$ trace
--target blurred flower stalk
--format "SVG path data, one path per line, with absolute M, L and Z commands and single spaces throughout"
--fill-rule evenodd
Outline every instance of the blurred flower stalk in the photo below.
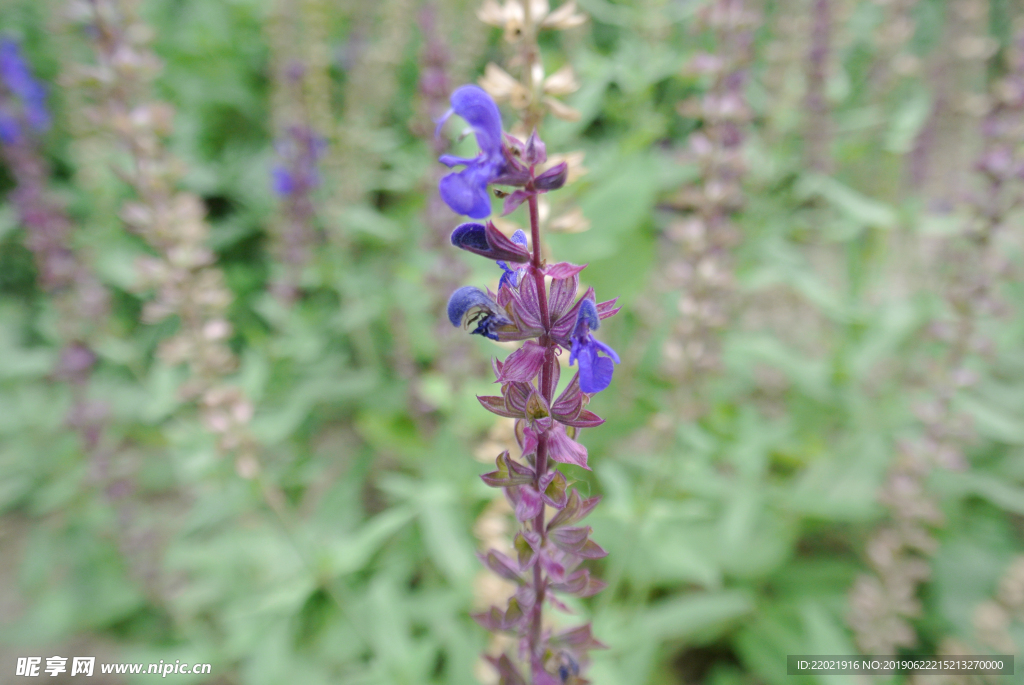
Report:
M 436 156 L 443 153 L 448 142 L 435 134 L 435 124 L 448 108 L 448 98 L 452 89 L 453 51 L 440 30 L 443 19 L 440 6 L 436 3 L 429 3 L 420 10 L 418 18 L 424 42 L 420 56 L 421 71 L 418 83 L 419 104 L 418 115 L 411 125 L 414 131 L 427 141 Z M 436 255 L 426 278 L 435 302 L 440 305 L 467 275 L 468 269 L 458 257 L 445 247 L 455 216 L 435 190 L 444 174 L 443 168 L 432 165 L 424 178 L 426 201 L 424 219 L 429 230 L 424 237 L 424 246 Z M 436 329 L 439 345 L 436 368 L 457 387 L 463 377 L 473 372 L 472 366 L 465 363 L 470 352 L 468 341 L 443 322 L 438 322 Z M 428 403 L 416 392 L 411 403 L 415 412 Z M 410 370 L 407 375 L 412 376 L 414 364 L 410 361 L 405 364 Z
M 12 38 L 0 38 L 0 154 L 13 174 L 15 183 L 11 199 L 27 232 L 26 245 L 34 255 L 41 287 L 53 297 L 58 314 L 57 322 L 63 345 L 55 371 L 56 377 L 71 384 L 75 397 L 67 421 L 80 433 L 86 452 L 93 452 L 98 446 L 107 410 L 102 402 L 86 398 L 86 386 L 97 357 L 87 342 L 98 323 L 105 319 L 108 306 L 108 294 L 74 248 L 73 225 L 63 205 L 46 187 L 52 171 L 41 150 L 41 136 L 50 127 L 50 115 L 46 106 L 46 89 L 32 74 L 18 44 Z
M 541 126 L 545 114 L 549 111 L 558 118 L 573 121 L 579 119 L 579 113 L 556 98 L 575 92 L 579 88 L 571 64 L 546 76 L 538 42 L 538 33 L 543 30 L 566 30 L 582 25 L 588 18 L 577 10 L 575 0 L 569 0 L 552 12 L 548 0 L 508 0 L 502 4 L 494 0 L 486 0 L 477 14 L 482 22 L 504 29 L 504 38 L 518 50 L 508 67 L 520 72 L 518 80 L 493 62 L 488 65 L 480 85 L 500 102 L 507 101 L 522 115 L 522 132 L 512 128 L 513 133 L 523 134 Z
M 303 270 L 310 260 L 312 250 L 317 240 L 317 231 L 315 223 L 317 213 L 313 194 L 320 182 L 318 163 L 327 143 L 306 123 L 297 122 L 288 126 L 280 135 L 277 142 L 278 164 L 272 169 L 272 185 L 281 202 L 281 217 L 276 238 L 279 258 L 284 267 L 284 274 L 271 287 L 272 291 L 285 302 L 292 302 L 299 297 Z
M 324 36 L 325 26 L 323 2 L 317 1 L 276 0 L 267 28 L 268 39 L 271 49 L 273 123 L 276 136 L 276 160 L 271 172 L 271 186 L 279 201 L 279 212 L 274 224 L 274 249 L 282 270 L 272 278 L 271 292 L 285 303 L 293 302 L 300 297 L 303 272 L 311 260 L 313 247 L 319 242 L 317 219 L 319 210 L 313 194 L 321 182 L 320 164 L 326 153 L 328 139 L 323 135 L 330 130 L 329 83 Z
M 995 652 L 1010 654 L 1015 653 L 1016 645 L 1012 634 L 1014 628 L 1024 626 L 1024 555 L 1016 555 L 1000 577 L 994 598 L 984 601 L 976 607 L 973 618 L 974 633 L 978 642 Z M 980 652 L 967 650 L 955 651 L 955 643 L 944 645 L 945 653 L 963 654 Z
M 1014 633 L 1024 626 L 1024 556 L 1016 555 L 999 578 L 994 596 L 979 603 L 973 612 L 971 638 L 948 637 L 941 641 L 937 654 L 950 657 L 987 654 L 1013 654 L 1018 650 L 1014 638 Z M 964 674 L 913 674 L 908 679 L 909 685 L 972 685 L 979 681 L 976 677 Z
M 151 324 L 175 315 L 179 321 L 178 331 L 160 344 L 159 357 L 169 365 L 186 364 L 190 375 L 181 390 L 182 397 L 199 402 L 203 423 L 217 437 L 220 450 L 236 455 L 236 468 L 245 478 L 257 475 L 256 446 L 247 429 L 254 408 L 240 390 L 224 380 L 236 367 L 236 359 L 227 343 L 232 331 L 226 312 L 233 298 L 225 286 L 222 272 L 214 265 L 215 256 L 207 245 L 209 233 L 202 201 L 194 194 L 178 190 L 177 185 L 184 171 L 181 164 L 168 153 L 162 141 L 172 132 L 173 111 L 168 105 L 152 100 L 149 88 L 162 66 L 149 47 L 153 33 L 136 15 L 137 3 L 132 0 L 94 0 L 72 4 L 73 17 L 83 23 L 95 49 L 95 65 L 78 65 L 72 77 L 94 93 L 95 105 L 84 114 L 97 129 L 110 131 L 128 154 L 130 167 L 118 170 L 119 175 L 135 191 L 136 199 L 123 203 L 121 218 L 133 232 L 143 237 L 156 254 L 139 260 L 140 291 L 152 291 L 155 297 L 144 305 L 143 320 Z
M 1006 75 L 994 85 L 981 124 L 982 151 L 975 165 L 979 183 L 967 194 L 967 222 L 960 234 L 942 243 L 937 255 L 946 282 L 938 284 L 944 292 L 946 317 L 934 322 L 930 331 L 943 345 L 944 353 L 928 371 L 930 400 L 915 409 L 921 424 L 921 437 L 899 443 L 898 456 L 879 495 L 891 519 L 868 543 L 867 554 L 873 573 L 859 578 L 851 591 L 849 620 L 861 649 L 874 654 L 894 654 L 897 648 L 916 646 L 918 637 L 910 621 L 920 615 L 922 606 L 917 596 L 918 587 L 930 577 L 929 558 L 939 545 L 932 532 L 944 522 L 934 496 L 927 492 L 926 481 L 933 469 L 967 470 L 965 450 L 975 438 L 970 417 L 955 407 L 955 395 L 976 385 L 980 379 L 973 360 L 991 354 L 993 345 L 982 326 L 985 320 L 1007 313 L 997 290 L 1009 278 L 1011 265 L 997 239 L 1008 217 L 1021 206 L 1024 196 L 1021 179 L 1024 174 L 1024 155 L 1020 152 L 1024 137 L 1024 30 L 1018 30 L 1008 54 Z
M 913 53 L 912 42 L 917 26 L 915 15 L 917 0 L 874 0 L 883 12 L 885 17 L 874 37 L 876 51 L 873 75 L 876 89 L 884 93 L 892 88 L 898 79 L 916 74 L 921 66 L 919 58 Z
M 563 262 L 551 264 L 541 258 L 538 195 L 563 187 L 568 172 L 565 162 L 541 172 L 537 171 L 547 160 L 546 147 L 534 131 L 525 142 L 503 132 L 500 114 L 492 98 L 479 87 L 463 86 L 452 93 L 449 115 L 458 115 L 470 126 L 480 151 L 472 159 L 443 155 L 440 160 L 455 171 L 441 179 L 441 197 L 455 212 L 484 220 L 490 213 L 489 185 L 499 185 L 515 189 L 501 194 L 505 215 L 525 203 L 529 209 L 531 235 L 518 231 L 509 239 L 490 222 L 460 224 L 451 234 L 452 245 L 496 262 L 502 273 L 497 294 L 468 285 L 455 291 L 447 304 L 450 323 L 498 342 L 525 341 L 503 362 L 494 359 L 493 368 L 503 394 L 478 398 L 487 411 L 515 420 L 514 433 L 526 463 L 513 460 L 507 450 L 496 456 L 496 470 L 482 477 L 489 486 L 503 489 L 521 526 L 513 541 L 514 557 L 493 548 L 480 555 L 487 568 L 517 586 L 505 609 L 495 606 L 474 616 L 489 631 L 510 633 L 519 639 L 518 655 L 489 656 L 503 685 L 586 683 L 579 675 L 589 650 L 602 645 L 592 637 L 589 625 L 554 633 L 544 622 L 544 604 L 567 611 L 556 592 L 585 598 L 605 586 L 579 565 L 586 559 L 601 558 L 606 552 L 590 539 L 591 528 L 577 525 L 598 502 L 598 498 L 583 499 L 553 463 L 572 464 L 589 470 L 587 450 L 578 440 L 580 429 L 599 426 L 604 421 L 585 408 L 592 395 L 609 387 L 618 355 L 592 335 L 602 320 L 617 313 L 613 300 L 597 304 L 592 287 L 577 299 L 581 266 Z M 556 357 L 566 350 L 579 371 L 556 398 L 561 366 Z M 517 662 L 521 662 L 531 677 L 527 679 Z M 547 506 L 557 513 L 548 521 Z
M 805 98 L 806 120 L 805 156 L 807 165 L 810 169 L 824 173 L 832 172 L 832 164 L 830 151 L 832 131 L 827 91 L 833 48 L 833 11 L 832 0 L 812 0 L 811 15 L 811 33 L 809 50 L 806 61 L 807 75 L 807 89 Z
M 700 168 L 700 181 L 682 188 L 669 203 L 685 215 L 670 224 L 664 233 L 671 246 L 670 257 L 663 267 L 665 285 L 679 296 L 676 305 L 678 317 L 670 336 L 663 347 L 663 359 L 672 378 L 683 387 L 691 387 L 694 379 L 718 366 L 718 336 L 728 323 L 735 299 L 731 251 L 740 239 L 731 217 L 744 205 L 742 182 L 747 169 L 743 151 L 744 131 L 752 116 L 743 91 L 753 54 L 752 43 L 757 17 L 741 0 L 715 0 L 699 9 L 696 27 L 713 32 L 720 47 L 715 54 L 699 53 L 686 68 L 689 72 L 709 78 L 710 86 L 705 94 L 680 103 L 679 114 L 702 121 L 702 127 L 690 136 L 687 157 Z

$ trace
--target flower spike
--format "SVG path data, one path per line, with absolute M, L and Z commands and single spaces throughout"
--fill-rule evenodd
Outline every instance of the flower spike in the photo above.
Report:
M 598 502 L 598 497 L 584 500 L 559 465 L 590 469 L 588 449 L 579 441 L 581 430 L 600 426 L 604 420 L 586 408 L 593 394 L 609 387 L 618 356 L 613 349 L 592 337 L 603 319 L 616 314 L 615 300 L 597 303 L 593 287 L 578 295 L 581 265 L 542 260 L 538 195 L 560 188 L 567 180 L 569 166 L 563 162 L 544 169 L 548 151 L 535 129 L 524 143 L 503 132 L 495 103 L 478 89 L 469 85 L 454 92 L 450 114 L 459 114 L 475 133 L 481 153 L 471 159 L 442 156 L 442 164 L 466 167 L 441 179 L 441 197 L 456 211 L 478 219 L 490 215 L 489 184 L 516 188 L 503 194 L 505 215 L 523 205 L 529 208 L 531 241 L 521 229 L 508 238 L 489 221 L 461 223 L 451 234 L 452 245 L 495 261 L 501 272 L 496 294 L 467 285 L 454 292 L 447 306 L 450 323 L 497 341 L 526 341 L 503 360 L 491 360 L 500 394 L 476 397 L 484 409 L 513 421 L 513 434 L 521 455 L 514 459 L 506 450 L 495 459 L 495 470 L 480 476 L 486 485 L 503 490 L 519 524 L 508 556 L 492 549 L 478 557 L 493 573 L 519 586 L 506 604 L 472 616 L 487 630 L 509 632 L 519 637 L 519 656 L 491 657 L 501 685 L 584 685 L 588 650 L 605 647 L 591 635 L 589 624 L 556 632 L 545 628 L 544 607 L 570 612 L 560 595 L 591 596 L 606 586 L 580 564 L 607 554 L 591 537 L 592 527 L 578 524 Z M 569 363 L 579 369 L 558 396 L 560 349 L 569 350 Z M 539 5 L 547 0 L 528 0 Z

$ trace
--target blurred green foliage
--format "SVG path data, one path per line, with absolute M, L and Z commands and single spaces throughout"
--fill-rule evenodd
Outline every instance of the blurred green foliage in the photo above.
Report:
M 102 483 L 65 420 L 72 390 L 51 377 L 60 342 L 48 297 L 38 289 L 23 230 L 9 204 L 0 208 L 0 605 L 11 609 L 0 621 L 5 682 L 19 654 L 95 654 L 108 661 L 210 661 L 216 683 L 470 684 L 487 635 L 468 618 L 478 566 L 472 527 L 491 496 L 471 455 L 494 422 L 473 397 L 490 387 L 483 363 L 497 348 L 474 339 L 465 379 L 438 374 L 443 296 L 431 290 L 422 236 L 431 146 L 411 132 L 421 38 L 412 26 L 395 76 L 397 90 L 349 150 L 363 186 L 339 216 L 324 221 L 325 242 L 304 276 L 305 297 L 288 308 L 266 293 L 273 265 L 266 232 L 277 204 L 268 184 L 273 151 L 265 0 L 149 0 L 144 9 L 166 67 L 156 87 L 177 108 L 172 150 L 188 164 L 187 185 L 207 201 L 218 261 L 236 298 L 232 310 L 240 383 L 257 408 L 251 427 L 261 444 L 265 480 L 242 480 L 177 393 L 183 374 L 153 357 L 167 327 L 140 324 L 132 260 L 147 250 L 116 218 L 127 189 L 108 168 L 115 153 L 77 118 L 75 95 L 50 87 L 57 124 L 46 140 L 55 191 L 67 200 L 79 228 L 76 244 L 114 295 L 111 319 L 93 345 L 102 359 L 87 391 L 111 407 L 103 441 L 115 480 Z M 957 225 L 904 184 L 908 156 L 936 96 L 928 78 L 907 78 L 883 94 L 870 88 L 880 4 L 847 2 L 829 90 L 834 124 L 834 175 L 822 176 L 803 168 L 801 100 L 764 85 L 801 77 L 759 56 L 748 94 L 758 115 L 751 132 L 747 207 L 739 217 L 738 279 L 744 298 L 766 308 L 770 324 L 737 324 L 724 334 L 723 370 L 702 391 L 707 411 L 693 422 L 672 414 L 673 387 L 660 371 L 659 351 L 673 313 L 657 281 L 664 199 L 697 174 L 677 157 L 695 123 L 675 113 L 676 103 L 706 86 L 680 69 L 707 40 L 689 30 L 694 6 L 677 2 L 585 0 L 592 23 L 550 50 L 553 70 L 565 49 L 583 85 L 568 101 L 583 113 L 579 122 L 550 122 L 545 131 L 549 152 L 583 149 L 590 172 L 566 191 L 593 224 L 587 233 L 549 236 L 556 257 L 590 265 L 585 275 L 603 298 L 618 295 L 625 310 L 601 332 L 625 357 L 611 388 L 592 403 L 607 424 L 584 435 L 594 471 L 569 474 L 606 498 L 590 519 L 608 555 L 598 573 L 611 587 L 577 606 L 610 649 L 596 654 L 590 677 L 598 684 L 784 683 L 787 653 L 855 654 L 845 619 L 850 585 L 865 568 L 864 542 L 885 514 L 875 498 L 899 438 L 915 434 L 912 406 L 928 388 L 914 372 L 933 351 L 920 333 L 943 304 L 912 266 L 918 239 Z M 945 636 L 972 638 L 972 615 L 1024 544 L 1024 318 L 991 321 L 994 356 L 976 367 L 983 381 L 956 401 L 979 432 L 968 474 L 936 474 L 930 484 L 946 516 L 918 627 L 922 653 L 934 652 Z M 36 72 L 54 84 L 63 63 L 87 58 L 84 36 L 58 32 L 60 2 L 3 0 L 0 31 L 21 38 Z M 377 15 L 350 4 L 332 8 L 334 104 L 357 113 L 361 102 L 346 102 L 347 63 L 389 33 Z M 942 49 L 948 3 L 919 0 L 913 50 L 925 60 Z M 759 55 L 780 38 L 772 30 L 786 13 L 807 11 L 800 2 L 767 2 L 757 40 Z M 1009 3 L 995 3 L 991 28 L 1005 45 Z M 503 53 L 496 31 L 471 73 Z M 283 509 L 268 508 L 263 489 L 269 482 L 286 495 Z M 447 16 L 476 23 L 469 3 L 449 2 Z M 1019 312 L 1024 290 L 1012 281 L 1001 292 Z M 498 276 L 469 261 L 475 284 Z M 0 167 L 0 197 L 11 191 L 11 176 Z M 320 188 L 324 204 L 337 189 Z

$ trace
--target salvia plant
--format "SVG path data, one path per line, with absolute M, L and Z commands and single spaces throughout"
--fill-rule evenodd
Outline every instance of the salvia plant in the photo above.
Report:
M 84 33 L 90 37 L 95 53 L 95 65 L 77 65 L 70 80 L 91 92 L 95 104 L 86 110 L 85 117 L 113 138 L 130 157 L 133 173 L 122 173 L 137 196 L 123 205 L 121 216 L 127 226 L 145 240 L 157 255 L 138 259 L 140 293 L 150 289 L 156 294 L 144 307 L 142 319 L 153 324 L 176 315 L 181 325 L 176 333 L 161 343 L 158 355 L 168 365 L 187 365 L 190 376 L 179 392 L 183 398 L 198 400 L 204 425 L 217 437 L 220 451 L 235 454 L 238 473 L 249 476 L 257 474 L 256 446 L 248 427 L 254 409 L 250 401 L 239 388 L 224 381 L 238 364 L 228 341 L 233 331 L 226 314 L 233 299 L 212 250 L 206 245 L 209 231 L 201 198 L 177 188 L 183 170 L 163 142 L 173 129 L 173 110 L 151 96 L 151 85 L 163 66 L 149 45 L 153 32 L 137 17 L 137 2 L 98 1 L 74 4 L 72 15 L 82 19 Z
M 807 91 L 805 99 L 807 131 L 805 153 L 807 167 L 817 171 L 826 172 L 830 170 L 829 150 L 830 140 L 829 108 L 826 96 L 830 55 L 832 50 L 832 6 L 830 0 L 815 0 L 812 10 L 810 46 L 807 57 Z
M 524 341 L 504 362 L 494 359 L 493 369 L 502 394 L 477 398 L 487 411 L 515 420 L 515 435 L 523 457 L 516 461 L 507 450 L 496 456 L 496 470 L 481 476 L 488 486 L 503 489 L 521 526 L 513 541 L 514 559 L 492 548 L 479 557 L 496 574 L 518 585 L 506 608 L 494 607 L 473 617 L 485 628 L 518 636 L 518 654 L 489 657 L 504 685 L 587 683 L 580 675 L 589 650 L 604 646 L 592 636 L 590 623 L 559 632 L 549 628 L 543 618 L 544 605 L 568 610 L 557 595 L 591 596 L 605 586 L 580 564 L 607 554 L 591 537 L 591 527 L 580 525 L 600 498 L 584 498 L 555 464 L 570 464 L 589 470 L 587 449 L 579 442 L 581 429 L 598 426 L 604 421 L 586 408 L 592 395 L 609 387 L 618 354 L 593 336 L 602 320 L 619 312 L 614 300 L 597 303 L 593 287 L 579 295 L 579 275 L 584 267 L 565 262 L 549 263 L 542 258 L 537 196 L 563 186 L 568 168 L 565 162 L 541 171 L 547 159 L 546 147 L 534 131 L 525 142 L 503 132 L 499 109 L 485 90 L 466 84 L 451 95 L 451 107 L 441 124 L 453 113 L 467 121 L 480 150 L 473 159 L 443 155 L 439 161 L 450 167 L 464 167 L 443 177 L 439 185 L 442 199 L 456 212 L 481 221 L 491 215 L 490 185 L 513 188 L 502 192 L 505 215 L 525 203 L 529 210 L 531 236 L 519 230 L 509 239 L 491 223 L 462 223 L 451 234 L 452 245 L 496 262 L 502 271 L 497 294 L 468 285 L 453 292 L 446 309 L 451 323 L 498 342 Z M 559 356 L 566 351 L 577 372 L 556 397 L 560 374 Z M 547 507 L 556 512 L 548 520 Z
M 742 208 L 744 201 L 743 183 L 746 167 L 743 145 L 753 113 L 745 98 L 744 87 L 752 57 L 753 32 L 759 18 L 739 0 L 719 0 L 702 8 L 697 17 L 699 27 L 715 32 L 719 53 L 697 53 L 686 71 L 710 77 L 709 91 L 701 98 L 690 98 L 679 104 L 681 113 L 702 121 L 702 128 L 690 136 L 687 159 L 699 167 L 701 174 L 697 183 L 688 183 L 671 201 L 684 214 L 670 224 L 665 232 L 669 256 L 663 268 L 663 282 L 676 294 L 679 317 L 662 351 L 667 372 L 683 387 L 694 387 L 693 379 L 718 366 L 719 335 L 729 322 L 730 311 L 735 303 L 732 253 L 740 238 L 731 216 Z
M 272 188 L 281 201 L 282 219 L 278 237 L 280 258 L 286 269 L 284 277 L 273 288 L 281 299 L 291 301 L 298 297 L 302 270 L 310 258 L 310 252 L 317 238 L 315 222 L 316 210 L 313 194 L 320 181 L 318 164 L 327 143 L 309 125 L 295 124 L 288 127 L 279 138 L 277 144 L 278 162 L 272 169 Z
M 1008 217 L 1024 202 L 1019 183 L 1024 161 L 1019 150 L 1021 138 L 1020 116 L 1024 106 L 1024 30 L 1020 30 L 1007 53 L 1007 72 L 995 85 L 981 123 L 982 150 L 974 165 L 980 180 L 977 190 L 967 194 L 968 221 L 961 232 L 950 237 L 942 247 L 943 262 L 950 266 L 941 285 L 948 314 L 945 319 L 934 321 L 930 331 L 944 344 L 945 352 L 929 369 L 929 400 L 914 407 L 921 424 L 919 439 L 902 441 L 878 498 L 888 509 L 892 521 L 878 529 L 867 544 L 867 555 L 873 574 L 862 574 L 851 588 L 849 621 L 860 647 L 867 653 L 890 654 L 898 647 L 914 647 L 919 639 L 911 622 L 922 613 L 922 603 L 917 597 L 918 586 L 931 578 L 929 559 L 939 547 L 935 532 L 944 525 L 944 515 L 926 483 L 932 472 L 941 469 L 963 472 L 968 469 L 968 447 L 978 439 L 970 416 L 957 409 L 956 395 L 977 385 L 981 379 L 971 364 L 973 358 L 993 347 L 982 325 L 986 317 L 1006 313 L 1000 292 L 1000 278 L 1009 272 L 1009 265 L 997 242 Z
M 75 400 L 68 413 L 67 422 L 78 431 L 86 448 L 90 451 L 97 446 L 106 411 L 102 402 L 88 399 L 84 390 L 98 357 L 86 342 L 97 322 L 105 318 L 108 305 L 107 292 L 73 248 L 73 224 L 63 205 L 46 186 L 51 170 L 42 153 L 40 136 L 48 130 L 51 119 L 46 103 L 46 88 L 34 77 L 18 43 L 9 37 L 1 37 L 0 42 L 0 158 L 11 170 L 15 184 L 11 200 L 26 231 L 26 246 L 33 253 L 41 287 L 54 298 L 59 315 L 59 333 L 62 339 L 62 349 L 54 371 L 55 377 L 71 384 L 75 391 Z
M 420 12 L 418 18 L 424 41 L 419 57 L 421 72 L 417 85 L 420 115 L 414 118 L 412 128 L 416 134 L 427 140 L 436 154 L 444 153 L 446 142 L 436 135 L 431 122 L 446 111 L 455 66 L 452 51 L 443 32 L 439 6 L 427 3 Z M 467 271 L 466 267 L 455 255 L 445 248 L 454 216 L 441 197 L 433 190 L 444 174 L 443 168 L 430 165 L 423 181 L 427 197 L 423 218 L 428 229 L 423 236 L 423 245 L 435 256 L 426 279 L 433 300 L 440 306 L 456 286 L 463 281 Z M 440 352 L 436 362 L 437 368 L 455 383 L 473 372 L 464 362 L 469 341 L 440 321 L 436 321 L 436 331 Z M 413 407 L 419 406 L 421 402 L 414 402 Z
M 982 645 L 997 653 L 1014 653 L 1017 648 L 1012 633 L 1024 623 L 1024 555 L 1017 554 L 1011 561 L 999 579 L 994 596 L 980 603 L 976 608 L 973 615 L 974 640 L 965 645 L 962 640 L 948 638 L 944 641 L 943 652 L 951 654 L 984 653 L 977 645 Z

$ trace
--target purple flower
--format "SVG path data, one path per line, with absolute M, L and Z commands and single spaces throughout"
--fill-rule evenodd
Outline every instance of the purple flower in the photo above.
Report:
M 502 124 L 499 110 L 493 99 L 482 89 L 474 85 L 466 85 L 455 90 L 451 97 L 451 107 L 438 124 L 438 130 L 453 113 L 463 118 L 469 125 L 475 136 L 480 152 L 475 158 L 462 158 L 450 155 L 442 155 L 439 161 L 449 167 L 466 166 L 463 170 L 449 174 L 442 179 L 439 186 L 442 199 L 456 213 L 479 219 L 490 216 L 492 203 L 486 187 L 500 175 L 504 166 L 504 157 L 502 151 Z
M 467 222 L 456 227 L 451 234 L 451 242 L 455 246 L 470 252 L 498 261 L 521 263 L 529 261 L 530 256 L 523 243 L 509 239 L 496 228 L 492 222 L 482 224 Z
M 271 170 L 272 182 L 272 187 L 275 193 L 281 196 L 286 196 L 293 193 L 296 185 L 291 175 L 287 169 L 282 166 L 276 166 Z
M 320 180 L 318 168 L 318 162 L 326 148 L 326 141 L 307 126 L 290 126 L 275 145 L 280 162 L 271 169 L 271 185 L 274 192 L 282 197 L 308 193 L 318 185 Z
M 49 127 L 50 117 L 45 105 L 46 91 L 43 85 L 33 77 L 21 53 L 18 43 L 9 38 L 2 38 L 0 42 L 0 80 L 5 88 L 19 100 L 23 106 L 25 119 L 35 131 L 44 131 Z M 12 137 L 9 125 L 5 134 L 5 139 Z M 16 133 L 13 138 L 4 142 L 13 142 L 16 138 Z
M 502 269 L 503 273 L 499 282 L 499 290 L 506 285 L 512 288 L 518 287 L 520 275 L 519 269 L 509 267 L 506 261 L 497 259 L 496 264 Z M 521 230 L 516 230 L 511 238 L 512 242 L 525 247 L 527 246 L 527 239 L 525 233 Z
M 620 363 L 620 359 L 615 351 L 607 345 L 590 336 L 590 331 L 598 329 L 600 324 L 597 307 L 592 300 L 584 298 L 581 302 L 572 336 L 569 364 L 573 365 L 578 359 L 579 363 L 579 380 L 580 390 L 585 393 L 596 393 L 605 389 L 610 385 L 614 368 L 613 363 Z
M 16 118 L 0 107 L 0 143 L 8 145 L 12 145 L 17 143 L 20 137 L 20 128 Z

